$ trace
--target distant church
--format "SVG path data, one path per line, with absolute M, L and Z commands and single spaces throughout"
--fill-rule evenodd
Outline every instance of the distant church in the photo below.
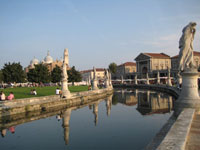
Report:
M 36 65 L 42 63 L 40 64 L 44 64 L 46 67 L 47 65 L 47 67 L 50 73 L 56 66 L 56 65 L 61 68 L 62 68 L 63 61 L 62 59 L 58 60 L 57 58 L 55 62 L 52 57 L 51 58 L 50 54 L 48 50 L 47 55 L 40 63 L 39 61 L 39 60 L 34 57 L 30 62 L 30 65 L 29 63 L 28 67 L 25 68 L 26 73 L 27 71 L 28 73 L 29 69 L 33 69 L 35 66 Z M 69 65 L 68 68 L 69 70 Z

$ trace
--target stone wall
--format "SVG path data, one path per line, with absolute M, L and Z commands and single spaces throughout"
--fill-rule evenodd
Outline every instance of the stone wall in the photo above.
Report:
M 94 101 L 98 99 L 104 98 L 113 93 L 113 90 L 111 89 L 101 89 L 99 90 L 90 91 L 82 92 L 72 93 L 72 97 L 69 99 L 65 99 L 61 98 L 57 95 L 40 97 L 30 98 L 20 99 L 9 101 L 1 101 L 0 104 L 0 118 L 3 117 L 21 113 L 27 113 L 33 111 L 44 111 L 51 108 L 60 107 L 66 108 L 76 106 L 80 106 L 87 103 Z

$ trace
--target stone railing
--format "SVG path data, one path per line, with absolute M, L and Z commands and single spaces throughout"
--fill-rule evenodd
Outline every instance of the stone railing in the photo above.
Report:
M 159 84 L 148 84 L 150 85 L 144 84 L 136 84 L 138 85 L 134 84 L 121 84 L 119 85 L 112 85 L 116 88 L 135 88 L 142 89 L 153 90 L 167 93 L 175 97 L 176 98 L 178 98 L 180 94 L 180 90 L 178 88 L 171 86 Z

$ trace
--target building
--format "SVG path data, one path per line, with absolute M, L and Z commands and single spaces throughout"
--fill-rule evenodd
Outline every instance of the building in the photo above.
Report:
M 160 72 L 160 76 L 167 76 L 168 69 L 172 68 L 171 67 L 171 60 L 170 56 L 164 53 L 140 53 L 135 59 L 136 63 L 138 76 L 141 78 L 146 78 L 147 74 L 148 73 L 150 77 L 156 77 L 158 71 Z
M 33 69 L 35 66 L 36 65 L 41 63 L 47 66 L 47 67 L 50 73 L 56 66 L 57 66 L 61 68 L 63 63 L 63 60 L 62 59 L 58 60 L 56 58 L 55 62 L 52 57 L 52 55 L 51 57 L 49 52 L 48 50 L 47 55 L 42 61 L 40 61 L 34 57 L 32 61 L 31 59 L 29 66 L 28 64 L 28 67 L 25 68 L 26 73 L 27 71 L 28 73 L 29 69 Z M 68 68 L 69 70 L 69 65 Z
M 132 79 L 134 78 L 134 74 L 132 74 L 136 72 L 136 63 L 132 62 L 127 62 L 125 63 L 124 63 L 118 66 L 117 67 L 115 75 L 116 80 L 117 79 L 121 79 L 123 76 L 123 79 Z
M 89 69 L 91 70 L 85 70 L 80 72 L 82 76 L 82 81 L 86 81 L 87 82 L 92 79 L 93 79 L 94 74 L 93 76 L 94 72 L 93 69 Z M 98 81 L 99 80 L 104 80 L 105 76 L 105 69 L 103 68 L 96 68 L 96 73 Z
M 175 78 L 178 71 L 179 65 L 179 60 L 178 55 L 171 57 L 171 68 L 173 76 L 175 76 Z M 193 58 L 194 60 L 193 61 L 195 66 L 198 68 L 200 67 L 200 52 L 194 51 L 193 54 Z

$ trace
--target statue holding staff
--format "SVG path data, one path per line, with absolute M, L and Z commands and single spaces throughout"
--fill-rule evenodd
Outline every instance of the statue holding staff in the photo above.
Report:
M 190 68 L 194 66 L 193 63 L 193 42 L 196 29 L 195 30 L 196 24 L 195 22 L 191 22 L 186 26 L 184 27 L 182 31 L 182 35 L 179 41 L 179 50 L 180 48 L 179 55 L 179 71 L 183 71 L 186 68 Z

